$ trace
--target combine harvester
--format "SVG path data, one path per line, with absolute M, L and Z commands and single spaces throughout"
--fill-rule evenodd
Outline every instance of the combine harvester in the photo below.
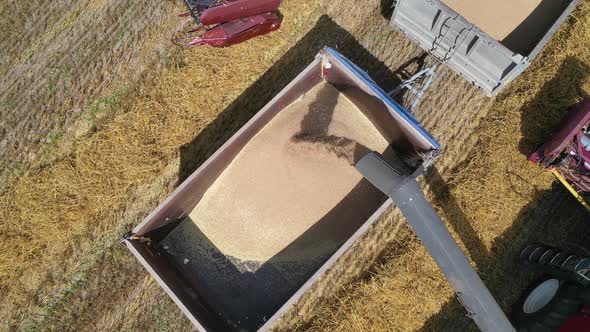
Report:
M 172 42 L 179 46 L 185 47 L 207 45 L 215 47 L 225 47 L 237 44 L 252 38 L 269 33 L 278 29 L 281 24 L 281 17 L 278 11 L 281 1 L 276 0 L 184 0 L 189 11 L 178 16 L 187 18 L 178 28 L 172 36 Z
M 576 199 L 590 212 L 590 99 L 586 99 L 571 109 L 564 118 L 559 129 L 548 142 L 544 144 L 535 152 L 529 158 L 530 161 L 543 167 L 551 171 Z

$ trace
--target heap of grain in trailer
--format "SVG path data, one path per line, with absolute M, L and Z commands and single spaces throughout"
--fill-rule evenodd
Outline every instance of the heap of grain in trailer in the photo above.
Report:
M 394 101 L 361 70 L 337 52 L 329 48 L 322 51 L 315 60 L 217 151 L 123 240 L 125 244 L 198 329 L 205 330 L 267 330 L 285 314 L 369 228 L 393 204 L 383 193 L 369 183 L 355 168 L 355 164 L 373 150 L 388 158 L 400 158 L 412 176 L 416 177 L 439 151 L 439 145 L 410 113 Z
M 398 0 L 391 21 L 391 25 L 402 32 L 421 47 L 438 59 L 484 90 L 487 95 L 494 96 L 526 69 L 540 52 L 574 8 L 579 0 L 499 0 L 495 1 L 483 0 Z

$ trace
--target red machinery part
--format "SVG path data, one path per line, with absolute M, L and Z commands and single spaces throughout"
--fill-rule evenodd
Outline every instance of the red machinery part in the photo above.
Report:
M 580 195 L 586 195 L 590 194 L 590 151 L 588 149 L 590 138 L 589 132 L 590 122 L 590 99 L 586 99 L 581 102 L 569 110 L 559 127 L 559 128 L 551 138 L 529 157 L 530 161 L 559 174 L 566 179 L 570 186 Z
M 227 47 L 276 30 L 281 26 L 281 19 L 274 13 L 266 13 L 221 24 L 207 31 L 201 36 L 194 39 L 188 46 L 209 45 L 215 47 Z
M 586 307 L 579 313 L 573 315 L 569 317 L 565 323 L 559 328 L 557 332 L 585 332 L 590 331 L 590 316 L 588 313 L 590 312 L 590 308 Z
M 212 25 L 232 21 L 239 19 L 276 11 L 281 4 L 281 0 L 239 0 L 235 1 L 229 2 L 206 9 L 199 16 L 200 22 L 204 25 Z
M 590 98 L 588 98 L 579 103 L 569 110 L 559 125 L 559 130 L 554 133 L 549 141 L 544 144 L 541 148 L 530 157 L 530 160 L 536 163 L 546 162 L 550 162 L 560 155 L 567 145 L 575 136 L 580 134 L 582 130 L 590 121 Z

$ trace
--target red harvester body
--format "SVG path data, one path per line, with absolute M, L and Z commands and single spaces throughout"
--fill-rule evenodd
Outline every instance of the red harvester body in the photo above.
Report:
M 276 30 L 280 27 L 281 19 L 278 10 L 281 0 L 220 0 L 216 1 L 208 0 L 184 0 L 190 11 L 179 16 L 186 17 L 190 16 L 176 31 L 172 39 L 175 44 L 186 47 L 204 45 L 209 45 L 215 47 L 227 47 Z

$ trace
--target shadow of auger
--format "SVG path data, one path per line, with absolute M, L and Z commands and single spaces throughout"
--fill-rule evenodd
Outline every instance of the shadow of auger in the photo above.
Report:
M 277 62 L 263 74 L 261 78 L 248 88 L 209 125 L 189 143 L 181 147 L 180 154 L 179 184 L 183 181 L 193 172 L 225 142 L 304 69 L 308 64 L 312 62 L 316 54 L 325 46 L 333 47 L 360 67 L 367 71 L 378 84 L 386 89 L 394 87 L 400 83 L 393 71 L 356 41 L 352 35 L 325 15 L 320 17 L 315 26 Z
M 446 220 L 450 223 L 453 230 L 457 233 L 472 259 L 477 263 L 488 258 L 489 252 L 474 228 L 469 221 L 462 208 L 455 197 L 451 194 L 451 188 L 442 177 L 436 167 L 431 167 L 425 175 L 425 180 L 429 185 L 433 193 L 433 202 L 437 204 L 442 210 Z

